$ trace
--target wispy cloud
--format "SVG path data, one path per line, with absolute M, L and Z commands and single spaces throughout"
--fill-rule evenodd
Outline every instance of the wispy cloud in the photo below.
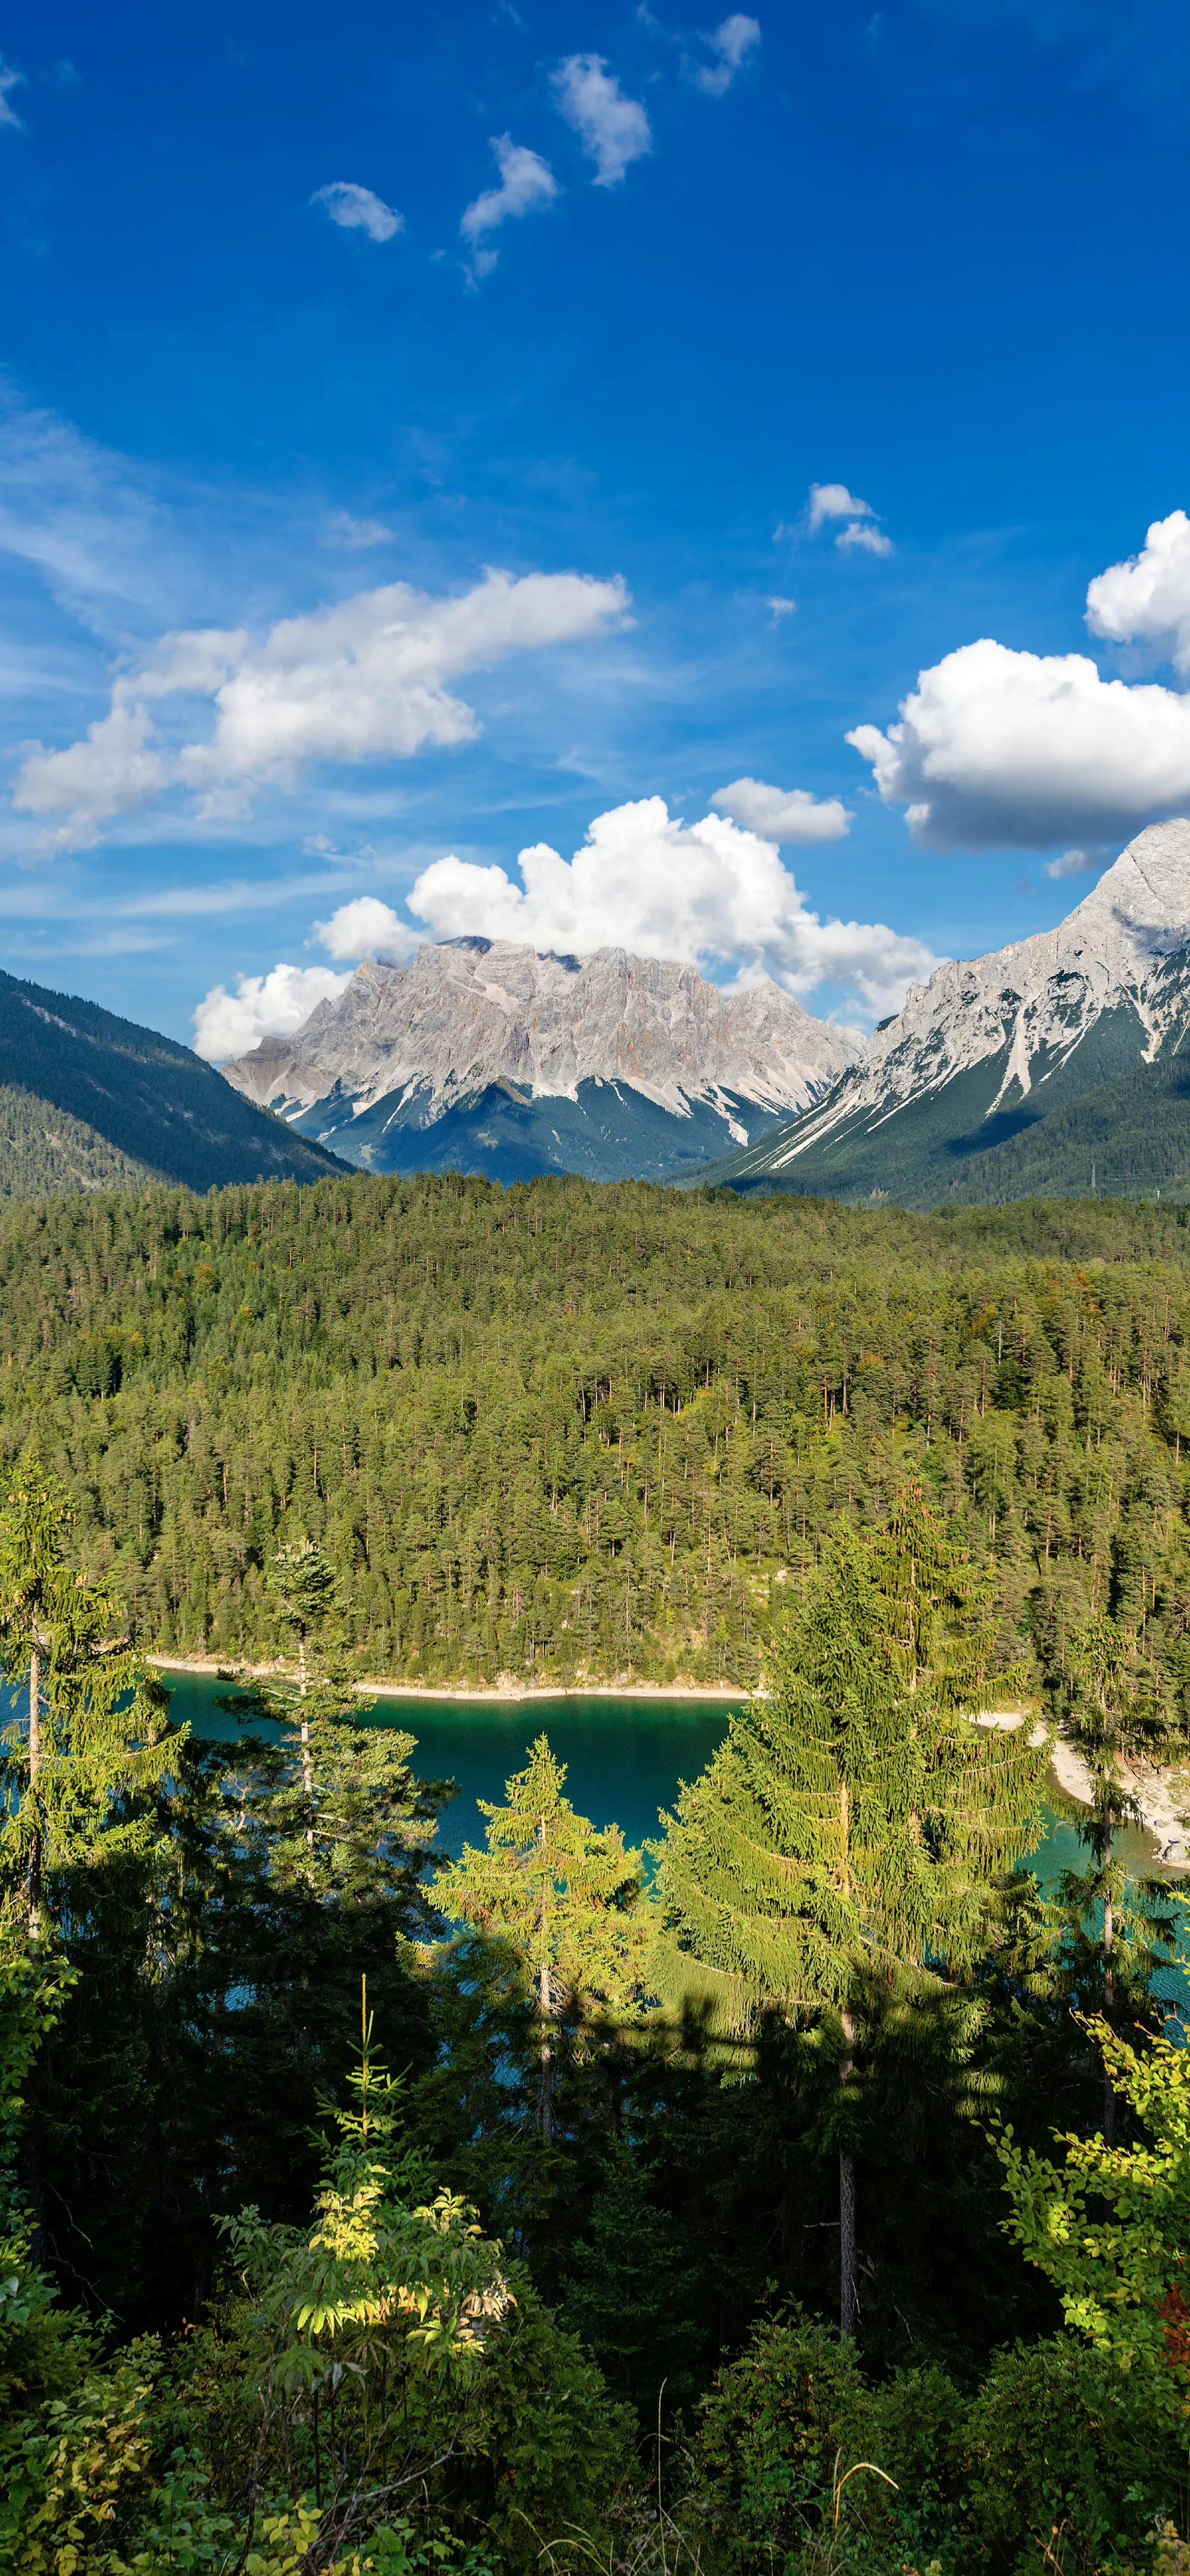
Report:
M 404 217 L 369 188 L 352 182 L 336 181 L 315 189 L 309 203 L 323 206 L 332 222 L 343 229 L 364 231 L 375 243 L 387 243 L 404 229 Z
M 631 163 L 652 151 L 652 133 L 645 106 L 623 94 L 616 76 L 608 73 L 605 58 L 595 54 L 575 54 L 565 60 L 552 77 L 562 114 L 580 138 L 584 150 L 596 165 L 596 185 L 607 187 L 621 183 Z
M 383 522 L 372 519 L 360 519 L 345 511 L 338 511 L 331 514 L 327 522 L 326 533 L 329 542 L 350 551 L 362 551 L 394 541 L 395 532 Z
M 810 488 L 805 518 L 805 532 L 813 537 L 824 527 L 839 521 L 846 521 L 834 538 L 835 545 L 842 551 L 859 551 L 886 558 L 895 551 L 892 540 L 880 528 L 877 514 L 869 502 L 853 494 L 841 483 L 814 483 Z M 778 535 L 791 532 L 779 528 Z
M 530 148 L 514 143 L 509 134 L 491 138 L 501 184 L 480 194 L 464 211 L 459 229 L 472 248 L 471 274 L 477 278 L 489 273 L 496 264 L 497 252 L 485 244 L 485 237 L 509 220 L 520 218 L 555 201 L 560 189 L 548 164 Z
M 1048 878 L 1059 881 L 1091 872 L 1104 864 L 1103 854 L 1076 847 L 1068 850 L 1043 864 L 1042 873 Z
M 872 518 L 876 515 L 867 501 L 854 495 L 842 483 L 813 483 L 810 488 L 806 517 L 807 530 L 810 535 L 818 533 L 824 524 L 842 519 Z
M 712 31 L 703 33 L 698 40 L 711 59 L 686 58 L 688 74 L 698 88 L 710 97 L 719 98 L 725 94 L 761 41 L 761 29 L 758 20 L 737 11 L 728 16 Z
M 87 439 L 53 413 L 25 407 L 0 384 L 0 552 L 37 570 L 57 602 L 75 619 L 108 637 L 133 608 L 159 601 L 174 579 L 177 567 L 162 512 L 126 461 Z
M 21 71 L 0 58 L 0 126 L 20 129 L 23 122 L 12 105 L 11 92 L 24 83 L 25 76 Z
M 844 551 L 859 551 L 883 558 L 892 555 L 895 550 L 892 539 L 870 520 L 857 520 L 851 522 L 837 533 L 834 541 L 837 548 Z

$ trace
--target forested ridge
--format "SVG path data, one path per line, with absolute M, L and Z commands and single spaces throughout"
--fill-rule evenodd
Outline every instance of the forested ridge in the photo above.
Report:
M 243 1098 L 188 1047 L 88 1002 L 0 972 L 0 1195 L 26 1199 L 39 1194 L 132 1186 L 152 1177 L 200 1190 L 231 1180 L 250 1182 L 272 1175 L 307 1181 L 334 1167 L 335 1157 Z
M 507 1192 L 481 1181 L 363 1179 L 192 1195 L 165 1191 L 12 1209 L 0 1224 L 0 1462 L 15 1460 L 35 1416 L 46 1453 L 76 1502 L 79 1557 L 118 1578 L 144 1637 L 161 1651 L 261 1658 L 279 1649 L 262 1581 L 268 1551 L 287 1536 L 316 1538 L 350 1582 L 356 1669 L 436 1682 L 496 1677 L 752 1681 L 772 1623 L 840 1512 L 877 1519 L 915 1464 L 963 1541 L 995 1562 L 1007 1661 L 1024 1647 L 1033 1684 L 1061 1652 L 1065 1624 L 1089 1606 L 1132 1618 L 1179 1695 L 1183 1687 L 1190 1367 L 1190 1232 L 1185 1211 L 1088 1203 L 930 1218 L 812 1203 L 546 1181 Z

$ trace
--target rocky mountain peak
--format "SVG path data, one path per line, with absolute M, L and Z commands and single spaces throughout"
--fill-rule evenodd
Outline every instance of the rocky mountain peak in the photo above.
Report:
M 1003 1187 L 987 1158 L 1101 1087 L 1165 1061 L 1166 1040 L 1190 1027 L 1190 820 L 1178 819 L 1143 830 L 1060 925 L 974 960 L 947 962 L 922 986 L 910 987 L 901 1011 L 875 1032 L 866 1057 L 840 1077 L 827 1097 L 723 1166 L 723 1178 L 788 1175 L 790 1184 L 884 1195 L 891 1188 L 918 1194 L 922 1204 L 977 1186 L 972 1176 L 985 1165 L 983 1187 Z M 1035 1151 L 1017 1162 L 1023 1174 L 1050 1168 Z M 1075 1156 L 1080 1182 L 1095 1158 Z
M 533 1098 L 575 1099 L 583 1082 L 626 1084 L 662 1109 L 685 1116 L 693 1100 L 718 1102 L 734 1095 L 779 1112 L 808 1105 L 864 1050 L 861 1036 L 814 1020 L 794 998 L 767 979 L 725 993 L 692 968 L 607 947 L 583 959 L 499 941 L 467 937 L 422 947 L 407 966 L 362 963 L 339 998 L 321 1003 L 293 1039 L 268 1041 L 225 1069 L 228 1079 L 252 1100 L 297 1114 L 328 1098 L 349 1096 L 357 1115 L 392 1097 L 396 1109 L 419 1094 L 423 1123 L 495 1085 L 514 1085 Z
M 1013 1090 L 1022 1095 L 1072 1054 L 1102 1015 L 1125 1001 L 1136 1014 L 1151 1049 L 1159 1043 L 1165 1016 L 1157 995 L 1148 993 L 1156 968 L 1190 942 L 1190 821 L 1178 820 L 1146 828 L 1123 852 L 1084 899 L 1058 926 L 971 961 L 951 960 L 939 967 L 926 986 L 910 986 L 902 1010 L 875 1032 L 866 1056 L 839 1086 L 823 1113 L 824 1125 L 865 1105 L 894 1105 L 944 1085 L 1008 1047 L 1008 1060 L 992 1108 Z

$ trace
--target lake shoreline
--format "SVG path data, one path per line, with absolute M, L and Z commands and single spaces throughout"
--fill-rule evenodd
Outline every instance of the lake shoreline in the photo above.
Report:
M 665 1685 L 628 1678 L 602 1684 L 500 1684 L 488 1686 L 437 1685 L 386 1678 L 359 1678 L 354 1685 L 361 1694 L 409 1699 L 503 1705 L 562 1699 L 644 1699 L 660 1701 L 735 1704 L 752 1697 L 748 1686 Z M 149 1654 L 146 1659 L 156 1671 L 226 1679 L 230 1687 L 268 1679 L 295 1681 L 297 1675 L 288 1667 L 275 1663 L 230 1665 L 217 1659 Z
M 1190 1825 L 1185 1811 L 1190 1807 L 1190 1792 L 1183 1774 L 1174 1769 L 1154 1767 L 1151 1771 L 1121 1764 L 1121 1778 L 1140 1825 L 1155 1841 L 1161 1867 L 1176 1871 L 1190 1871 Z M 1051 1769 L 1062 1791 L 1083 1806 L 1093 1803 L 1093 1786 L 1087 1764 L 1072 1744 L 1056 1735 L 1051 1746 Z

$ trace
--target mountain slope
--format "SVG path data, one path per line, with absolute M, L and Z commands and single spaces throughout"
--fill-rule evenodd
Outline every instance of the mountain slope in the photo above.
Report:
M 774 983 L 725 994 L 691 969 L 606 948 L 583 960 L 475 938 L 425 946 L 408 966 L 361 965 L 338 1000 L 321 1004 L 293 1039 L 267 1040 L 224 1072 L 247 1098 L 279 1108 L 290 1123 L 365 1168 L 396 1173 L 454 1168 L 511 1182 L 556 1169 L 599 1179 L 664 1176 L 704 1166 L 730 1143 L 749 1143 L 789 1109 L 813 1103 L 862 1049 L 855 1034 L 818 1023 Z
M 972 962 L 945 964 L 925 987 L 911 987 L 902 1011 L 875 1033 L 866 1060 L 839 1079 L 827 1097 L 752 1147 L 725 1159 L 704 1177 L 743 1188 L 784 1188 L 855 1199 L 889 1197 L 913 1206 L 999 1201 L 1036 1188 L 1048 1194 L 1087 1189 L 1095 1160 L 1097 1187 L 1178 1186 L 1182 1086 L 1174 1061 L 1190 1016 L 1190 822 L 1176 821 L 1144 831 L 1059 928 Z
M 90 1126 L 17 1085 L 0 1085 L 0 1199 L 31 1199 L 66 1193 L 139 1189 L 158 1176 L 145 1165 L 123 1154 Z
M 136 1187 L 153 1178 L 174 1181 L 200 1191 L 216 1185 L 267 1178 L 315 1179 L 339 1168 L 332 1157 L 241 1098 L 186 1047 L 81 1000 L 0 973 L 0 1194 L 19 1197 L 98 1187 Z

